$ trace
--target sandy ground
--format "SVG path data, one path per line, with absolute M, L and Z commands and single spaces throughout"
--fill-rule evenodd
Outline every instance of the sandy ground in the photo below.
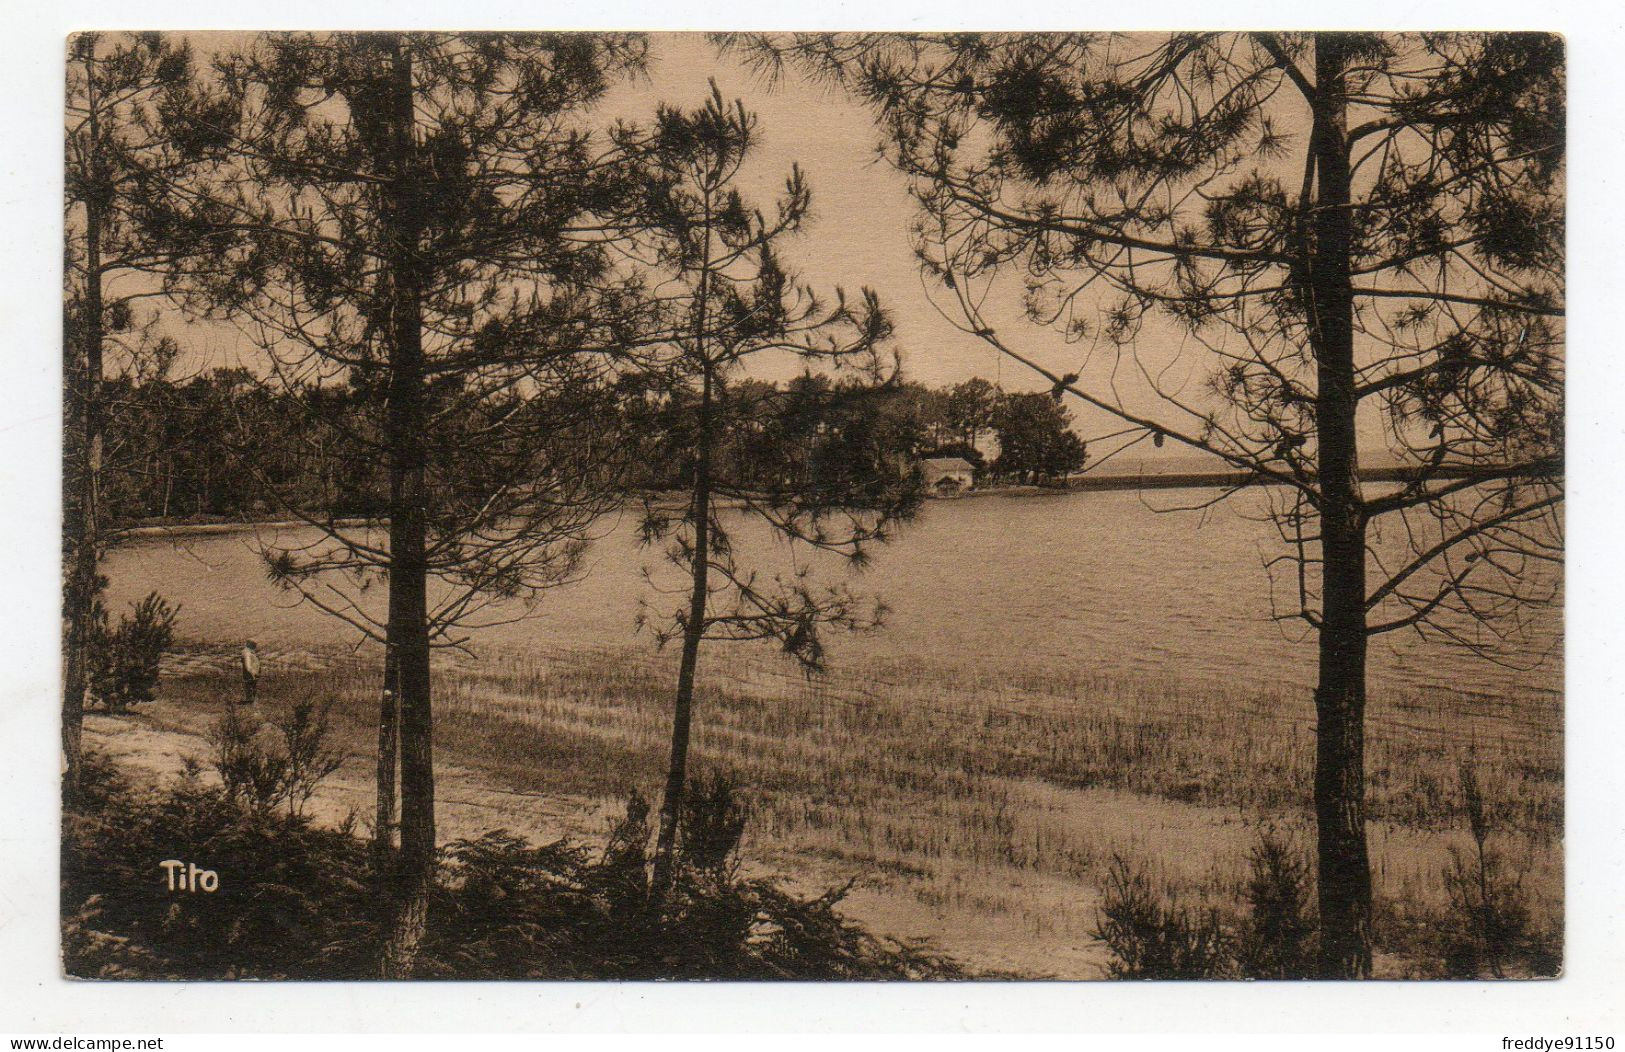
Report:
M 470 768 L 444 761 L 436 762 L 437 826 L 441 841 L 474 836 L 503 827 L 538 841 L 595 835 L 611 820 L 600 802 L 579 798 L 549 797 L 504 789 Z M 136 714 L 115 717 L 100 713 L 86 713 L 85 742 L 131 772 L 140 772 L 159 781 L 175 776 L 189 757 L 206 765 L 209 748 L 205 735 L 208 720 L 173 703 L 160 701 Z M 373 774 L 366 757 L 352 757 L 319 787 L 308 808 L 316 823 L 335 828 L 353 813 L 359 829 L 370 830 L 375 803 Z M 275 714 L 269 707 L 261 707 L 258 714 L 265 721 Z
M 808 895 L 858 879 L 843 902 L 843 912 L 875 933 L 906 939 L 922 939 L 976 971 L 1023 977 L 1081 979 L 1102 977 L 1107 956 L 1104 946 L 1077 923 L 1036 924 L 988 902 L 988 876 L 968 870 L 950 875 L 942 894 L 921 894 L 920 878 L 906 874 L 880 873 L 808 852 L 781 850 L 746 863 L 753 875 L 771 876 Z M 599 842 L 619 810 L 616 801 L 586 797 L 517 792 L 499 785 L 483 772 L 445 759 L 436 762 L 438 836 L 443 842 L 504 828 L 540 843 L 564 837 Z M 95 711 L 86 714 L 85 741 L 126 770 L 160 782 L 176 776 L 188 758 L 207 764 L 207 727 L 218 714 L 162 699 L 134 713 L 115 717 Z M 375 788 L 369 757 L 356 756 L 320 786 L 309 807 L 316 823 L 335 828 L 353 814 L 358 830 L 371 830 Z M 1000 898 L 1065 902 L 1069 908 L 1055 911 L 1057 916 L 1076 915 L 1080 897 L 1093 904 L 1094 892 L 1075 883 L 1028 873 L 1015 874 L 997 886 Z M 276 715 L 271 705 L 261 705 L 257 714 L 267 722 Z

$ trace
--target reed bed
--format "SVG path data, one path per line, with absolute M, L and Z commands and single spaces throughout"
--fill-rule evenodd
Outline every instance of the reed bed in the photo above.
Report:
M 1021 930 L 1051 957 L 1088 939 L 1104 870 L 1115 857 L 1130 858 L 1168 890 L 1217 902 L 1231 900 L 1261 826 L 1274 827 L 1309 847 L 1313 711 L 1310 697 L 1266 681 L 1222 686 L 1145 678 L 1122 680 L 1048 662 L 1011 664 L 969 657 L 939 661 L 896 658 L 850 664 L 811 681 L 768 653 L 718 646 L 702 656 L 692 765 L 730 771 L 751 792 L 755 807 L 744 847 L 752 863 L 808 882 L 860 877 L 855 908 L 872 888 L 870 910 L 913 935 L 966 930 L 971 952 L 1000 967 L 1030 964 L 1001 952 L 999 939 Z M 1443 905 L 1442 873 L 1451 846 L 1465 840 L 1456 789 L 1459 764 L 1471 759 L 1502 840 L 1542 907 L 1556 918 L 1561 903 L 1562 711 L 1555 695 L 1492 698 L 1442 693 L 1372 697 L 1367 751 L 1374 871 L 1380 897 L 1414 914 Z M 511 792 L 579 801 L 586 812 L 606 812 L 630 790 L 657 792 L 665 762 L 674 661 L 645 647 L 607 647 L 446 658 L 434 670 L 437 748 L 441 758 L 483 771 Z M 337 727 L 357 754 L 371 756 L 379 666 L 371 657 L 304 651 L 269 655 L 262 698 L 332 698 Z M 192 724 L 232 689 L 225 653 L 203 645 L 173 661 L 164 710 Z M 968 931 L 976 918 L 997 922 L 984 938 Z

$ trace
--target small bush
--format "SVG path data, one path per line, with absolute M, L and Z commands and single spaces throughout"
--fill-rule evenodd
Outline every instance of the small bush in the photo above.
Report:
M 282 741 L 282 752 L 285 762 L 286 799 L 290 812 L 295 815 L 303 815 L 308 804 L 321 782 L 338 770 L 347 759 L 347 753 L 328 746 L 332 705 L 331 699 L 318 707 L 307 699 L 298 702 L 276 722 Z
M 1445 973 L 1452 978 L 1504 977 L 1509 974 L 1552 976 L 1561 968 L 1556 939 L 1534 932 L 1521 872 L 1509 864 L 1500 850 L 1491 842 L 1498 819 L 1480 791 L 1472 760 L 1462 763 L 1458 775 L 1463 811 L 1472 843 L 1470 851 L 1451 846 L 1451 861 L 1443 874 L 1450 905 L 1442 931 L 1442 954 Z
M 1148 877 L 1118 856 L 1113 859 L 1094 935 L 1106 943 L 1113 956 L 1107 973 L 1114 978 L 1175 979 L 1221 978 L 1230 974 L 1230 941 L 1218 912 L 1182 906 L 1172 897 L 1155 892 Z
M 1317 925 L 1312 903 L 1312 869 L 1290 839 L 1265 830 L 1249 854 L 1249 875 L 1240 886 L 1242 903 L 1229 922 L 1219 909 L 1182 906 L 1173 896 L 1155 888 L 1148 877 L 1118 856 L 1111 866 L 1095 932 L 1112 954 L 1107 973 L 1114 978 L 1188 979 L 1205 978 L 1298 979 L 1314 976 Z
M 498 829 L 476 838 L 456 841 L 444 848 L 445 866 L 430 903 L 429 927 L 416 967 L 416 975 L 427 978 L 495 979 L 550 979 L 588 977 L 595 933 L 605 932 L 612 911 L 594 899 L 582 878 L 589 863 L 584 851 L 563 841 L 535 848 L 519 837 Z
M 718 773 L 693 780 L 684 798 L 679 827 L 680 863 L 692 873 L 724 881 L 737 873 L 740 842 L 749 817 L 749 809 L 735 782 L 726 775 Z
M 606 844 L 594 873 L 598 893 L 603 896 L 613 911 L 624 913 L 640 910 L 647 906 L 650 892 L 650 862 L 649 843 L 652 832 L 650 821 L 652 810 L 649 801 L 634 790 L 628 797 L 625 814 L 611 828 Z
M 152 592 L 133 607 L 132 613 L 122 616 L 116 629 L 109 628 L 107 614 L 98 601 L 94 609 L 89 651 L 90 690 L 110 712 L 124 712 L 130 705 L 154 701 L 159 682 L 162 656 L 172 643 L 174 625 L 179 609 Z
M 1250 873 L 1245 890 L 1247 914 L 1236 942 L 1237 971 L 1244 977 L 1263 979 L 1304 979 L 1315 975 L 1315 937 L 1317 928 L 1312 900 L 1312 880 L 1310 866 L 1290 839 L 1265 830 L 1249 855 Z
M 206 739 L 210 747 L 210 763 L 221 780 L 227 800 L 258 813 L 265 813 L 275 809 L 288 796 L 288 766 L 286 756 L 261 736 L 263 726 L 233 705 L 228 704 L 225 713 L 209 730 Z
M 275 721 L 276 738 L 267 741 L 266 728 L 232 704 L 207 734 L 211 762 L 230 800 L 262 813 L 285 805 L 291 817 L 301 817 L 321 782 L 340 768 L 348 755 L 328 746 L 331 701 L 319 707 L 308 701 L 299 701 Z

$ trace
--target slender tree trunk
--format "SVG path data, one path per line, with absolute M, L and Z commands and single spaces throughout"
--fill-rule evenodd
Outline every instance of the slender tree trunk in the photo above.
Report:
M 68 381 L 76 388 L 77 420 L 71 423 L 78 433 L 70 450 L 69 487 L 65 502 L 70 552 L 69 582 L 65 592 L 66 647 L 61 719 L 61 735 L 64 765 L 63 796 L 66 803 L 77 799 L 81 781 L 83 709 L 89 682 L 90 637 L 98 587 L 100 481 L 104 426 L 101 406 L 103 362 L 103 315 L 101 243 L 103 228 L 99 150 L 98 102 L 95 92 L 95 61 L 93 53 L 85 63 L 90 174 L 85 203 L 85 288 L 79 324 L 82 343 Z
M 690 736 L 694 682 L 699 650 L 706 627 L 710 541 L 713 380 L 709 366 L 703 373 L 699 423 L 699 447 L 697 452 L 692 503 L 695 527 L 691 597 L 684 633 L 674 713 L 670 759 L 662 804 L 652 888 L 657 899 L 667 894 L 675 879 L 677 834 L 686 783 L 686 767 Z
M 1366 643 L 1365 516 L 1358 474 L 1352 296 L 1350 277 L 1351 230 L 1344 39 L 1335 34 L 1321 34 L 1316 41 L 1317 101 L 1312 139 L 1318 179 L 1311 264 L 1311 335 L 1318 365 L 1317 424 L 1321 494 L 1322 618 L 1319 635 L 1319 680 L 1316 692 L 1317 741 L 1314 788 L 1317 828 L 1321 974 L 1329 978 L 1366 978 L 1371 972 L 1372 892 L 1365 824 L 1364 729 Z
M 395 870 L 393 911 L 381 963 L 384 978 L 408 977 L 427 924 L 428 902 L 436 859 L 427 594 L 426 531 L 425 364 L 422 346 L 420 232 L 423 224 L 415 172 L 414 109 L 411 59 L 397 37 L 387 47 L 392 69 L 389 102 L 392 137 L 385 237 L 389 240 L 392 331 L 387 422 L 390 457 L 390 552 L 387 644 L 395 656 L 398 687 L 400 754 L 400 849 Z
M 376 871 L 381 874 L 387 874 L 393 865 L 395 844 L 397 775 L 399 751 L 399 733 L 398 680 L 393 650 L 386 652 L 385 671 L 379 713 L 375 834 L 373 844 Z

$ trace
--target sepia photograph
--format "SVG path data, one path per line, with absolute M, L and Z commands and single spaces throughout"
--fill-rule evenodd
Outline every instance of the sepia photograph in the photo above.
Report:
M 1568 45 L 1558 33 L 1469 31 L 914 32 L 102 31 L 63 40 L 60 693 L 60 973 L 78 980 L 1539 980 L 1565 975 L 1565 367 Z

